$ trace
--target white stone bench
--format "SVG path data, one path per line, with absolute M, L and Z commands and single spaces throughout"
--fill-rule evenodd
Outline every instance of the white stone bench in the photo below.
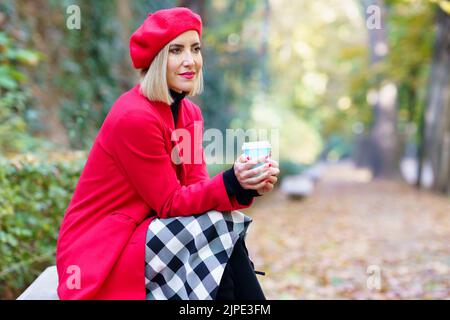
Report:
M 18 300 L 60 300 L 57 294 L 58 276 L 56 266 L 51 266 L 46 268 L 32 284 L 16 299 Z
M 309 168 L 304 171 L 301 175 L 306 178 L 308 178 L 314 183 L 318 182 L 323 175 L 324 167 L 325 166 L 323 163 L 319 162 Z
M 286 194 L 293 199 L 302 199 L 307 197 L 311 195 L 314 189 L 314 182 L 310 178 L 303 175 L 298 175 L 294 176 L 288 176 L 283 179 L 281 185 L 281 191 Z

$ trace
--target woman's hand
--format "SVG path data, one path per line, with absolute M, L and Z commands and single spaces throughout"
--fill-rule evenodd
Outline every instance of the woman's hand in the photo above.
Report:
M 278 162 L 269 158 L 265 161 L 270 165 L 269 167 L 271 171 L 271 175 L 267 178 L 266 183 L 261 188 L 257 189 L 257 192 L 261 195 L 262 195 L 269 192 L 273 189 L 275 184 L 278 180 L 278 176 L 280 172 Z
M 261 195 L 272 190 L 278 179 L 277 177 L 279 173 L 278 164 L 276 161 L 263 156 L 257 159 L 249 159 L 243 154 L 238 158 L 234 164 L 234 171 L 237 179 L 243 188 L 255 190 Z M 257 163 L 264 163 L 260 166 L 252 169 Z

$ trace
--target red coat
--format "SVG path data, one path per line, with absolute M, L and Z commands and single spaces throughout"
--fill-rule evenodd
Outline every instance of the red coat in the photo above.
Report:
M 206 170 L 201 141 L 203 129 L 203 120 L 200 108 L 185 98 L 180 104 L 177 128 L 186 128 L 194 136 L 194 121 L 201 121 L 199 144 L 191 143 L 191 151 L 201 153 L 202 164 L 175 165 L 170 156 L 174 144 L 171 140 L 171 133 L 174 129 L 174 122 L 170 107 L 165 103 L 150 101 L 139 93 L 138 84 L 115 101 L 94 142 L 70 203 L 66 211 L 58 238 L 56 260 L 59 278 L 58 293 L 60 299 L 146 299 L 144 270 L 145 258 L 145 241 L 148 225 L 155 216 L 162 217 L 187 216 L 215 209 L 219 211 L 243 209 L 250 206 L 240 205 L 234 197 L 228 198 L 221 173 L 210 179 Z

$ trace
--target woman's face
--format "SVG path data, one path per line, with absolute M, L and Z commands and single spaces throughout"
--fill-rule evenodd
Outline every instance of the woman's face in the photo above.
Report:
M 201 71 L 203 62 L 200 47 L 200 41 L 198 33 L 194 29 L 183 33 L 169 43 L 169 50 L 167 66 L 167 80 L 169 88 L 178 92 L 188 92 L 192 91 L 196 79 Z

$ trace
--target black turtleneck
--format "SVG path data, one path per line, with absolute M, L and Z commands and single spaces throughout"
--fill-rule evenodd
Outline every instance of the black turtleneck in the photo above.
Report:
M 242 205 L 247 205 L 251 202 L 252 198 L 256 196 L 260 196 L 256 190 L 243 189 L 234 173 L 234 165 L 233 167 L 225 171 L 223 175 L 224 184 L 225 184 L 226 191 L 229 197 L 235 195 L 238 202 Z M 170 89 L 170 93 L 174 101 L 170 106 L 173 115 L 175 128 L 177 123 L 180 103 L 182 99 L 186 96 L 186 93 L 184 92 L 179 93 Z
M 179 93 L 170 89 L 170 93 L 174 101 L 173 102 L 170 107 L 173 115 L 174 121 L 174 126 L 176 127 L 178 117 L 180 101 L 186 96 L 186 93 L 184 92 Z

